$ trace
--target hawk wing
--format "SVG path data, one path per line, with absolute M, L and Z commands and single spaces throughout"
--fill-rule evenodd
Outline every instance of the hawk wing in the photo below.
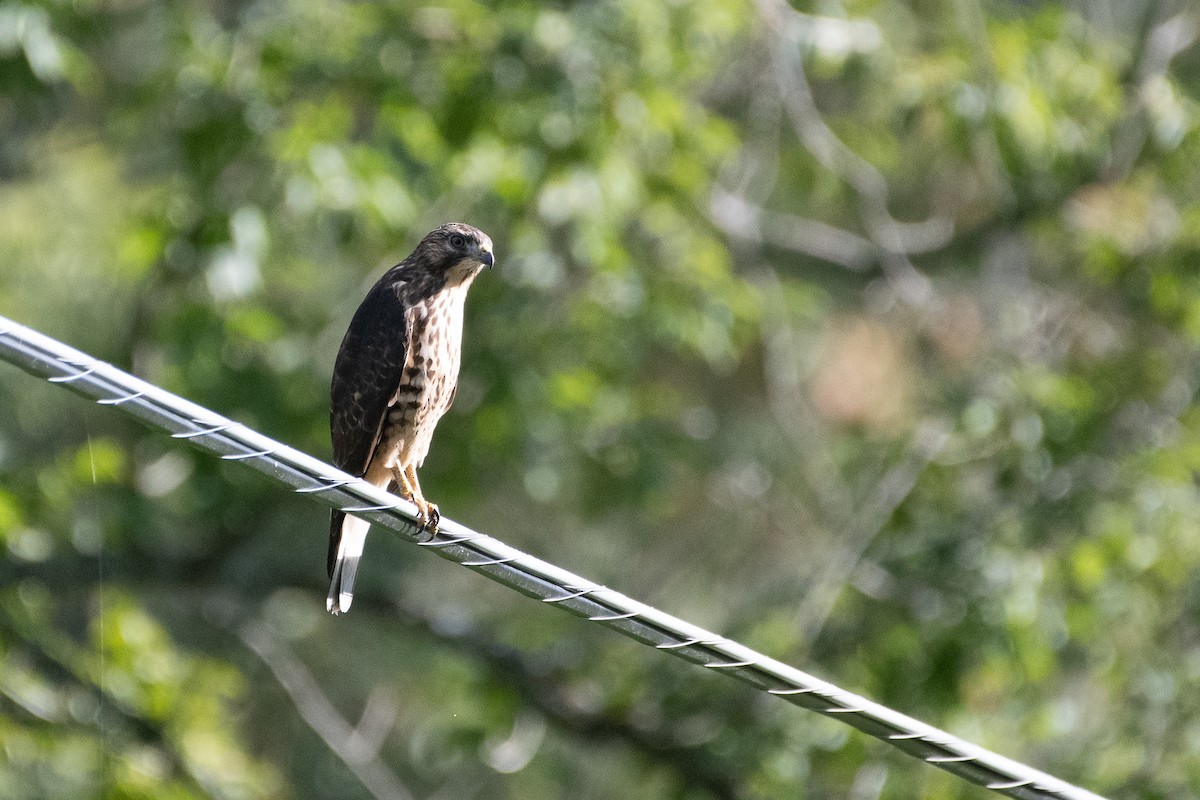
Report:
M 334 466 L 360 477 L 365 473 L 380 439 L 389 406 L 399 386 L 408 353 L 411 329 L 407 306 L 399 299 L 393 276 L 386 275 L 372 289 L 355 313 L 336 357 L 331 388 L 331 431 Z

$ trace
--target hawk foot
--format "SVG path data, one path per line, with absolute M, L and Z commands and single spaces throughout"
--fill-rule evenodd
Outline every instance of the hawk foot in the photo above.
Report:
M 440 511 L 436 505 L 422 499 L 418 500 L 413 498 L 418 508 L 417 520 L 419 525 L 418 533 L 425 532 L 429 532 L 431 536 L 437 536 L 440 519 Z

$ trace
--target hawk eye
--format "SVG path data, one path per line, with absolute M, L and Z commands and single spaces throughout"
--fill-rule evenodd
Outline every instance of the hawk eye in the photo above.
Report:
M 455 234 L 450 237 L 449 241 L 450 245 L 456 249 L 463 249 L 467 243 L 463 235 Z

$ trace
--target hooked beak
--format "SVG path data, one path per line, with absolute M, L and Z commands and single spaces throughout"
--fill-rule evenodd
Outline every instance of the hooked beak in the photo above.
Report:
M 484 251 L 480 253 L 479 258 L 480 262 L 490 270 L 494 265 L 494 256 L 492 252 L 488 251 Z

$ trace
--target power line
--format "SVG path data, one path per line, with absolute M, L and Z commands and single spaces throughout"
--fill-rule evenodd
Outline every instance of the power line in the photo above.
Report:
M 225 460 L 241 462 L 299 493 L 388 528 L 407 540 L 518 591 L 708 669 L 719 671 L 793 704 L 836 719 L 971 782 L 1019 800 L 1104 800 L 1099 795 L 997 754 L 862 697 L 530 555 L 443 517 L 436 537 L 419 532 L 415 506 L 323 462 L 159 388 L 0 315 L 0 359 L 105 405 L 117 408 Z

